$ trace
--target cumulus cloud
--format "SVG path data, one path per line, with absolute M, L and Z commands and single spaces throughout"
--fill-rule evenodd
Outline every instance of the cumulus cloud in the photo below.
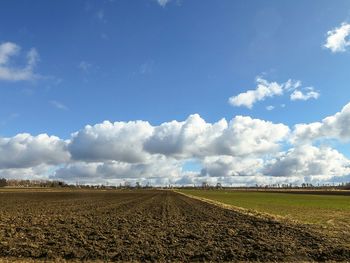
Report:
M 113 122 L 106 121 L 92 126 L 88 125 L 79 131 L 72 134 L 68 141 L 44 134 L 39 135 L 21 134 L 8 138 L 0 138 L 0 177 L 13 178 L 36 178 L 62 180 L 72 183 L 76 182 L 100 184 L 108 182 L 114 184 L 129 182 L 150 183 L 154 185 L 175 184 L 193 185 L 203 182 L 241 185 L 314 182 L 325 182 L 330 180 L 346 178 L 350 173 L 350 161 L 335 149 L 325 146 L 317 147 L 313 144 L 316 140 L 324 138 L 335 138 L 341 140 L 350 140 L 350 103 L 339 112 L 332 116 L 326 118 L 320 122 L 296 125 L 292 133 L 288 126 L 245 116 L 236 116 L 230 121 L 223 119 L 213 123 L 207 122 L 197 114 L 191 115 L 184 121 L 173 121 L 154 126 L 145 121 Z M 189 171 L 186 166 L 190 160 L 195 160 L 196 169 Z
M 319 92 L 315 91 L 312 87 L 309 87 L 305 89 L 308 90 L 304 93 L 300 90 L 294 90 L 292 94 L 291 93 L 290 98 L 292 101 L 297 100 L 303 100 L 305 101 L 311 99 L 318 99 L 320 95 Z
M 70 144 L 68 146 L 70 152 L 74 160 L 89 161 L 100 161 L 113 160 L 133 163 L 145 161 L 148 157 L 147 153 L 143 150 L 143 142 L 152 134 L 153 128 L 148 122 L 142 121 L 118 122 L 112 123 L 108 121 L 104 121 L 103 123 L 92 126 L 88 125 L 83 129 L 73 134 Z
M 323 47 L 330 49 L 333 53 L 341 52 L 345 52 L 350 44 L 349 37 L 348 39 L 350 32 L 350 24 L 344 22 L 338 27 L 331 30 L 327 32 L 327 37 L 326 42 Z
M 275 124 L 271 122 L 258 119 L 252 119 L 251 117 L 243 116 L 237 116 L 231 120 L 227 129 L 223 133 L 215 142 L 216 154 L 219 155 L 244 156 L 258 156 L 272 153 L 279 149 L 279 143 L 289 135 L 289 127 L 283 124 Z
M 285 91 L 289 91 L 298 88 L 302 83 L 299 81 L 288 80 L 288 81 L 284 83 L 270 82 L 258 76 L 256 80 L 257 85 L 256 89 L 247 91 L 231 97 L 229 99 L 229 103 L 233 106 L 238 106 L 236 107 L 242 106 L 251 109 L 256 102 L 266 100 L 264 99 L 278 96 L 282 96 Z
M 237 116 L 228 123 L 223 119 L 213 124 L 205 122 L 199 115 L 195 114 L 190 116 L 186 121 L 182 122 L 175 121 L 163 124 L 154 128 L 152 135 L 144 142 L 144 149 L 150 153 L 154 153 L 181 158 L 200 158 L 213 155 L 230 155 L 235 156 L 256 155 L 263 154 L 278 150 L 278 142 L 287 136 L 289 132 L 289 128 L 282 124 L 274 124 L 274 123 L 242 116 Z
M 293 134 L 291 141 L 296 144 L 300 143 L 311 142 L 315 140 L 323 138 L 328 139 L 337 139 L 341 141 L 350 141 L 350 103 L 345 105 L 342 110 L 334 115 L 326 117 L 321 122 L 317 122 L 306 124 L 297 124 L 294 129 Z
M 203 168 L 201 171 L 202 176 L 218 177 L 239 176 L 251 176 L 256 175 L 263 165 L 263 160 L 258 158 L 241 157 L 225 156 L 212 156 L 210 157 L 205 157 L 203 161 Z
M 289 132 L 289 128 L 282 124 L 275 124 L 271 122 L 255 119 L 249 117 L 237 116 L 228 123 L 225 118 L 215 123 L 208 123 L 197 114 L 189 116 L 186 120 L 181 122 L 177 121 L 166 122 L 158 126 L 153 126 L 148 123 L 143 121 L 127 122 L 118 122 L 112 123 L 108 121 L 92 126 L 87 126 L 83 129 L 73 134 L 68 147 L 73 159 L 79 161 L 97 162 L 104 161 L 117 161 L 129 163 L 138 163 L 147 161 L 153 154 L 159 154 L 177 159 L 202 158 L 207 156 L 222 155 L 242 156 L 249 155 L 261 155 L 279 150 L 279 142 L 286 138 Z
M 113 181 L 126 179 L 133 180 L 174 183 L 178 181 L 184 181 L 184 176 L 195 174 L 182 169 L 185 162 L 192 158 L 197 159 L 203 168 L 201 172 L 197 171 L 197 176 L 203 177 L 230 176 L 253 175 L 253 171 L 262 165 L 262 157 L 278 152 L 280 144 L 289 135 L 289 128 L 284 125 L 237 115 L 228 123 L 224 118 L 214 123 L 208 123 L 197 114 L 189 116 L 184 122 L 173 121 L 154 126 L 144 121 L 117 122 L 113 123 L 108 121 L 92 126 L 88 125 L 81 130 L 72 134 L 71 138 L 65 141 L 56 137 L 43 134 L 36 136 L 25 134 L 19 134 L 11 138 L 0 138 L 0 173 L 12 177 L 20 172 L 30 176 L 33 172 L 32 168 L 43 166 L 51 166 L 51 179 L 62 179 L 70 182 L 79 181 L 90 182 Z
M 174 159 L 163 157 L 165 156 L 153 156 L 150 160 L 140 163 L 129 163 L 116 161 L 98 162 L 76 162 L 70 163 L 56 170 L 50 178 L 57 180 L 62 180 L 70 182 L 78 181 L 83 182 L 93 182 L 98 183 L 108 181 L 121 182 L 125 180 L 132 182 L 136 182 L 137 181 L 145 183 L 147 181 L 151 181 L 159 183 L 163 180 L 173 183 L 181 177 L 182 173 L 182 163 Z
M 292 176 L 303 177 L 305 181 L 314 181 L 315 179 L 326 180 L 336 176 L 344 176 L 350 174 L 350 160 L 336 150 L 329 147 L 317 147 L 310 145 L 302 145 L 282 153 L 276 158 L 267 163 L 263 170 L 263 174 L 271 176 L 285 177 Z
M 120 162 L 106 162 L 102 165 L 97 168 L 97 173 L 106 178 L 155 178 L 164 177 L 165 174 L 167 178 L 180 177 L 182 164 L 178 161 L 171 158 L 167 158 L 163 156 L 154 156 L 146 162 L 133 164 Z
M 55 165 L 54 165 L 41 164 L 36 166 L 24 168 L 0 168 L 0 178 L 15 179 L 24 179 L 39 180 L 44 179 L 42 180 L 47 180 L 52 171 L 55 169 Z
M 13 168 L 28 168 L 43 164 L 49 164 L 53 165 L 63 163 L 69 161 L 70 155 L 66 149 L 66 142 L 54 136 L 49 136 L 46 134 L 41 134 L 37 136 L 32 136 L 32 135 L 23 133 L 10 138 L 0 138 L 0 169 Z
M 241 93 L 236 96 L 233 96 L 229 98 L 229 103 L 234 106 L 243 106 L 251 109 L 253 106 L 255 102 L 264 100 L 265 98 L 283 94 L 283 89 L 282 85 L 281 85 L 276 82 L 269 82 L 259 77 L 258 77 L 256 81 L 257 83 L 257 88 L 253 90 L 249 90 L 245 92 Z
M 17 66 L 14 62 L 14 58 L 20 54 L 21 48 L 20 46 L 14 43 L 10 42 L 7 42 L 0 44 L 0 80 L 15 81 L 22 81 L 33 80 L 38 77 L 34 72 L 35 67 L 39 59 L 37 51 L 33 48 L 28 51 L 26 55 L 26 64 L 23 66 Z
M 130 122 L 118 122 L 112 123 L 107 121 L 93 126 L 87 126 L 83 129 L 73 134 L 68 146 L 68 150 L 72 156 L 72 162 L 57 170 L 52 178 L 70 181 L 87 181 L 120 180 L 124 179 L 144 182 L 151 179 L 155 182 L 163 182 L 174 183 L 178 181 L 185 182 L 184 175 L 190 173 L 182 170 L 183 165 L 188 159 L 195 158 L 204 165 L 200 176 L 215 177 L 221 172 L 221 176 L 229 176 L 252 175 L 254 170 L 263 162 L 258 157 L 250 159 L 250 156 L 261 156 L 278 151 L 280 142 L 289 134 L 289 128 L 284 125 L 236 115 L 229 123 L 224 119 L 214 123 L 208 123 L 197 114 L 189 116 L 186 120 L 181 122 L 177 121 L 166 122 L 158 126 L 152 126 L 147 122 L 142 121 Z
M 144 149 L 150 153 L 156 153 L 171 156 L 175 156 L 179 158 L 202 156 L 204 155 L 211 154 L 215 150 L 211 147 L 217 137 L 221 136 L 223 132 L 228 126 L 227 121 L 223 119 L 213 124 L 205 122 L 197 113 L 189 116 L 186 121 L 182 122 L 174 121 L 170 122 L 166 122 L 154 128 L 152 135 L 144 142 Z

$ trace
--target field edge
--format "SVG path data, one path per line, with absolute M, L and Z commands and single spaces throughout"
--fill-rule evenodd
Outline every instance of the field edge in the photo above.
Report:
M 269 213 L 258 211 L 254 209 L 249 209 L 233 205 L 228 204 L 207 198 L 197 196 L 190 194 L 177 190 L 172 190 L 177 193 L 209 204 L 214 205 L 221 208 L 226 209 L 257 218 L 260 218 L 272 220 L 283 223 L 297 225 L 301 225 L 305 226 L 310 227 L 315 230 L 324 234 L 330 234 L 325 230 L 330 230 L 329 227 L 314 224 L 305 222 L 299 220 L 284 216 Z M 330 236 L 333 237 L 333 235 Z

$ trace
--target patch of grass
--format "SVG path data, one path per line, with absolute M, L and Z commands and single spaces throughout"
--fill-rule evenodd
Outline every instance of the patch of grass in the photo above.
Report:
M 350 196 L 319 195 L 303 194 L 274 193 L 262 192 L 240 191 L 212 190 L 181 190 L 180 192 L 220 202 L 226 204 L 253 210 L 274 215 L 282 216 L 305 223 L 309 223 L 329 227 L 333 227 L 345 230 L 350 231 Z

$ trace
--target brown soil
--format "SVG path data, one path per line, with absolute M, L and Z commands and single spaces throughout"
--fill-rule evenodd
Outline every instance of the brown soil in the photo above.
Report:
M 128 261 L 315 261 L 325 261 L 329 260 L 350 261 L 350 249 L 341 243 L 338 244 L 306 226 L 283 223 L 270 219 L 260 218 L 225 209 L 169 191 L 148 191 L 130 191 L 50 192 L 0 193 L 0 258 L 15 259 L 48 260 L 46 259 Z

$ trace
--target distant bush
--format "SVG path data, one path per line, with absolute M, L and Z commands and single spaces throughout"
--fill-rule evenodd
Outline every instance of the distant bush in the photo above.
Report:
M 53 188 L 60 187 L 66 187 L 67 185 L 66 183 L 61 181 L 41 180 L 30 180 L 14 179 L 10 179 L 6 181 L 6 185 L 12 187 L 55 187 Z
M 4 178 L 0 178 L 0 187 L 4 187 L 7 186 L 7 180 Z

